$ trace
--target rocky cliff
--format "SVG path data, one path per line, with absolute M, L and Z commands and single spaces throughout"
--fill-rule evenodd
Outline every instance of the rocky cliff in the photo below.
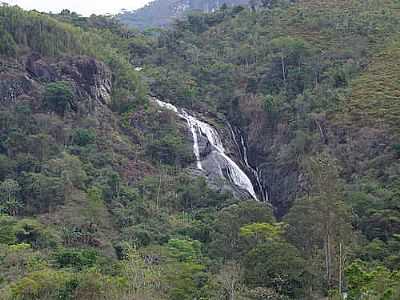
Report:
M 0 95 L 2 103 L 23 101 L 25 99 L 30 98 L 39 104 L 40 97 L 36 97 L 41 93 L 43 84 L 56 81 L 67 81 L 73 88 L 75 96 L 71 104 L 75 111 L 78 107 L 90 110 L 90 102 L 95 107 L 111 104 L 111 91 L 112 87 L 111 78 L 111 72 L 107 66 L 100 62 L 92 58 L 83 56 L 70 57 L 66 57 L 59 59 L 52 59 L 41 57 L 39 54 L 33 53 L 23 57 L 17 61 L 13 60 L 1 60 L 2 71 L 0 75 L 1 93 Z

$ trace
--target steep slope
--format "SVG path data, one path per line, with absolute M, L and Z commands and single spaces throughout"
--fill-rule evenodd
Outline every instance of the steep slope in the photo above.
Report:
M 342 103 L 348 100 L 348 90 L 354 85 L 354 93 L 367 92 L 365 88 L 356 88 L 363 77 L 356 79 L 360 73 L 377 73 L 367 66 L 386 46 L 397 33 L 398 23 L 398 8 L 394 2 L 374 1 L 367 5 L 354 1 L 300 1 L 292 6 L 284 2 L 275 10 L 218 11 L 213 14 L 194 17 L 177 26 L 174 33 L 168 33 L 161 37 L 155 57 L 163 57 L 152 66 L 159 79 L 153 85 L 154 92 L 181 105 L 221 112 L 225 112 L 232 123 L 247 132 L 247 141 L 249 145 L 250 164 L 257 166 L 264 177 L 264 183 L 271 194 L 271 199 L 281 211 L 280 215 L 285 213 L 302 188 L 299 161 L 320 142 L 324 144 L 331 133 L 327 127 L 329 118 L 336 112 L 337 120 L 344 120 L 337 125 L 343 126 L 346 118 L 342 113 L 356 105 L 353 95 L 351 103 Z M 389 86 L 396 87 L 396 70 L 386 81 Z M 356 99 L 365 105 L 376 96 L 364 97 L 360 95 Z M 381 81 L 374 81 L 370 88 L 375 94 L 380 88 L 373 88 Z M 352 127 L 364 125 L 352 119 Z M 396 95 L 391 91 L 393 102 L 387 102 L 395 104 Z M 329 137 L 333 143 L 337 137 Z M 392 114 L 397 110 L 392 105 Z M 170 37 L 177 36 L 178 42 Z M 389 69 L 396 69 L 395 63 Z M 392 84 L 387 80 L 394 80 Z
M 118 18 L 121 22 L 133 28 L 137 28 L 141 29 L 150 28 L 165 27 L 177 20 L 182 18 L 190 12 L 195 11 L 206 12 L 210 12 L 219 8 L 223 3 L 229 6 L 238 5 L 244 5 L 248 4 L 249 0 L 230 0 L 228 1 L 212 0 L 201 1 L 197 0 L 156 0 L 151 2 L 144 7 L 132 12 L 127 11 L 119 15 Z
M 348 105 L 349 112 L 352 116 L 352 120 L 356 120 L 366 126 L 387 126 L 397 134 L 400 127 L 399 121 L 400 113 L 398 105 L 398 100 L 400 96 L 398 88 L 400 83 L 400 66 L 396 63 L 400 58 L 400 45 L 398 41 L 393 41 L 388 43 L 386 47 L 378 53 L 372 57 L 365 73 L 357 79 L 352 82 L 352 90 Z

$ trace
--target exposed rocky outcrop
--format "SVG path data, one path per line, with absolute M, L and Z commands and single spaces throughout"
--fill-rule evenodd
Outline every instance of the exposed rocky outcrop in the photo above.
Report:
M 284 215 L 290 207 L 293 201 L 301 191 L 299 183 L 302 177 L 301 171 L 295 160 L 289 159 L 281 152 L 282 148 L 288 144 L 288 133 L 286 127 L 282 125 L 272 129 L 263 131 L 263 134 L 259 134 L 258 138 L 251 131 L 251 127 L 244 129 L 249 149 L 248 150 L 249 160 L 250 164 L 256 167 L 258 171 L 261 183 L 268 195 L 268 198 L 275 210 L 275 214 L 279 217 Z
M 45 61 L 40 55 L 36 53 L 33 53 L 26 58 L 25 66 L 26 70 L 32 78 L 34 78 L 41 81 L 48 82 L 59 80 L 60 77 L 56 70 L 54 66 Z
M 89 97 L 106 105 L 112 104 L 111 103 L 112 75 L 110 69 L 103 63 L 89 57 L 71 57 L 64 59 L 57 63 L 56 67 L 60 74 L 62 79 L 72 81 L 76 84 L 76 90 L 79 97 L 84 98 Z
M 77 107 L 81 105 L 89 111 L 99 105 L 111 105 L 112 75 L 110 69 L 103 63 L 92 58 L 83 56 L 73 57 L 64 57 L 57 60 L 44 58 L 34 52 L 16 61 L 11 61 L 1 60 L 0 87 L 0 100 L 4 103 L 16 102 L 30 98 L 36 105 L 40 105 L 40 95 L 43 90 L 43 84 L 61 80 L 69 82 L 73 88 L 75 93 L 73 107 Z

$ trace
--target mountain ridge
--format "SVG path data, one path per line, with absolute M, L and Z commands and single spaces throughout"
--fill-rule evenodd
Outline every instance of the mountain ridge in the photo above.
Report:
M 181 19 L 190 12 L 198 11 L 207 13 L 219 8 L 224 4 L 229 6 L 242 5 L 247 5 L 250 0 L 170 0 L 154 0 L 143 7 L 133 11 L 126 11 L 118 15 L 117 18 L 123 23 L 129 26 L 129 27 L 143 29 L 155 27 L 166 27 L 175 21 Z

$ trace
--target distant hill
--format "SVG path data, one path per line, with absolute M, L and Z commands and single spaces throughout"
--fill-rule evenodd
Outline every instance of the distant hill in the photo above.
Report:
M 240 5 L 245 5 L 249 3 L 249 0 L 154 0 L 144 7 L 134 11 L 125 11 L 118 16 L 121 21 L 131 27 L 135 27 L 142 29 L 152 27 L 165 27 L 176 19 L 179 19 L 189 12 L 194 11 L 210 12 L 225 4 L 229 6 Z

